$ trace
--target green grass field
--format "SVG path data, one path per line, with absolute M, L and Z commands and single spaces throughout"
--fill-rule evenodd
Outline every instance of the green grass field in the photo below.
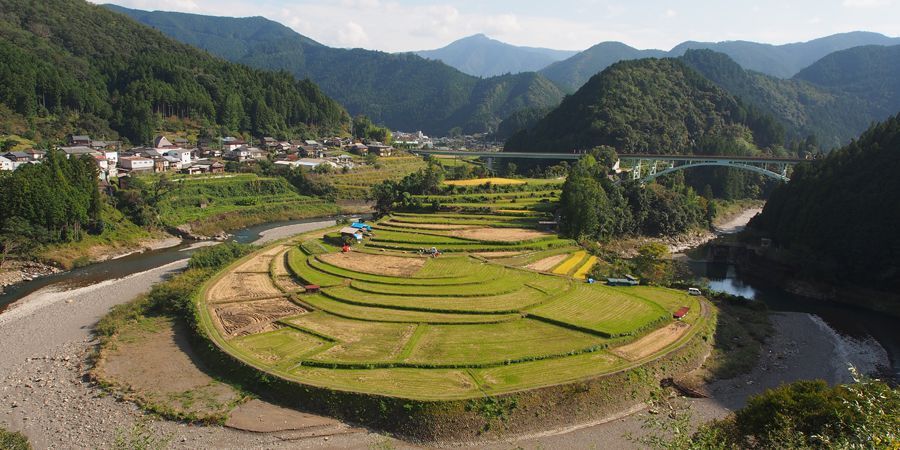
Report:
M 218 231 L 243 227 L 267 221 L 286 220 L 325 216 L 338 213 L 339 209 L 336 205 L 314 197 L 301 196 L 285 179 L 278 177 L 262 177 L 252 174 L 229 174 L 214 176 L 179 176 L 171 180 L 174 187 L 165 193 L 159 203 L 160 219 L 166 226 L 176 226 L 189 223 L 199 233 L 213 234 Z
M 198 303 L 204 328 L 220 347 L 262 370 L 305 384 L 342 390 L 424 400 L 463 399 L 576 381 L 638 365 L 659 355 L 632 357 L 618 346 L 641 345 L 642 338 L 672 322 L 671 313 L 680 306 L 689 306 L 698 313 L 688 316 L 689 331 L 659 351 L 668 351 L 689 340 L 704 319 L 698 299 L 677 291 L 652 287 L 618 288 L 586 283 L 576 278 L 597 260 L 570 241 L 551 236 L 517 242 L 481 241 L 471 236 L 459 237 L 454 227 L 496 230 L 479 236 L 534 236 L 535 218 L 510 215 L 443 213 L 432 214 L 398 213 L 374 223 L 374 236 L 344 255 L 321 239 L 301 238 L 285 247 L 288 270 L 299 284 L 320 284 L 320 294 L 290 294 L 292 300 L 309 312 L 290 311 L 287 316 L 257 311 L 253 320 L 269 320 L 275 329 L 248 336 L 225 338 L 212 323 L 219 319 L 212 294 L 226 291 L 213 288 L 218 280 L 232 280 L 223 275 L 208 283 Z M 557 263 L 558 275 L 519 268 L 554 255 L 570 255 Z M 416 250 L 434 245 L 452 254 L 424 259 Z M 225 273 L 252 262 L 253 254 L 225 269 Z M 257 293 L 267 287 L 255 285 L 247 288 Z

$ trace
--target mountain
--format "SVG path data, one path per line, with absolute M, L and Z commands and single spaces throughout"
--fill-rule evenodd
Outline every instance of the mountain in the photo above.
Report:
M 683 55 L 689 50 L 711 50 L 728 55 L 743 68 L 780 78 L 790 78 L 804 68 L 831 53 L 855 47 L 869 45 L 891 46 L 900 44 L 900 38 L 891 38 L 877 33 L 863 32 L 852 32 L 829 36 L 805 42 L 780 45 L 764 44 L 746 41 L 706 42 L 689 41 L 678 45 L 668 52 L 660 50 L 638 50 L 618 42 L 607 42 L 598 44 L 565 60 L 557 62 L 541 70 L 541 73 L 565 89 L 573 91 L 579 88 L 592 76 L 618 61 L 651 57 L 678 57 Z
M 838 284 L 844 282 L 897 292 L 900 287 L 900 210 L 900 178 L 896 175 L 900 169 L 900 116 L 895 116 L 882 123 L 874 126 L 846 147 L 836 151 L 814 164 L 797 166 L 790 181 L 774 191 L 761 213 L 748 224 L 752 231 L 770 237 L 776 246 L 788 249 L 797 260 L 792 264 L 802 275 L 813 275 Z M 900 304 L 894 304 L 894 311 L 900 311 Z M 871 296 L 874 304 L 878 296 Z
M 481 33 L 455 41 L 440 49 L 420 51 L 414 53 L 428 59 L 439 60 L 465 73 L 480 77 L 488 77 L 506 74 L 537 71 L 555 62 L 571 57 L 579 52 L 530 47 L 516 46 L 492 39 Z
M 666 57 L 666 52 L 659 50 L 639 50 L 619 42 L 605 42 L 596 45 L 567 59 L 553 63 L 540 71 L 540 73 L 568 91 L 574 91 L 581 87 L 588 79 L 615 63 L 624 60 L 631 60 L 652 57 Z
M 694 152 L 708 145 L 712 150 L 716 148 L 708 139 L 726 135 L 733 141 L 740 139 L 746 129 L 755 132 L 751 139 L 761 146 L 767 146 L 781 141 L 779 129 L 772 119 L 746 106 L 679 60 L 667 59 L 647 59 L 618 62 L 592 78 L 574 94 L 565 98 L 561 105 L 529 129 L 518 133 L 508 140 L 505 147 L 506 151 L 533 151 L 568 152 L 604 145 L 611 146 L 621 152 L 654 153 L 679 153 Z
M 798 73 L 793 79 L 807 82 L 823 87 L 841 91 L 860 98 L 875 112 L 876 118 L 870 120 L 882 120 L 888 116 L 900 111 L 900 49 L 900 45 L 893 46 L 862 46 L 833 53 L 825 57 Z
M 227 62 L 204 52 L 180 43 L 125 17 L 81 0 L 0 0 L 0 57 L 4 62 L 0 68 L 0 101 L 12 114 L 21 117 L 40 133 L 53 137 L 72 132 L 100 133 L 114 137 L 116 133 L 136 143 L 148 143 L 164 118 L 191 123 L 199 127 L 219 127 L 226 132 L 248 132 L 255 135 L 298 136 L 325 129 L 338 129 L 349 121 L 347 113 L 309 81 L 298 81 L 286 73 L 270 73 Z
M 199 47 L 229 60 L 262 69 L 286 71 L 300 78 L 309 78 L 344 106 L 352 114 L 367 114 L 373 121 L 397 130 L 422 130 L 430 134 L 442 135 L 457 127 L 468 133 L 493 130 L 508 115 L 518 109 L 532 107 L 548 107 L 557 105 L 564 95 L 551 81 L 533 73 L 500 76 L 484 79 L 465 74 L 439 61 L 428 60 L 412 53 L 395 54 L 359 49 L 337 49 L 322 45 L 278 23 L 262 18 L 230 18 L 166 12 L 148 12 L 107 5 L 110 9 L 127 15 L 185 43 Z
M 805 42 L 777 45 L 765 44 L 743 41 L 730 41 L 714 43 L 706 42 L 685 42 L 675 47 L 669 52 L 669 56 L 680 56 L 689 49 L 708 49 L 727 54 L 744 68 L 782 78 L 790 78 L 804 68 L 831 53 L 859 46 L 874 45 L 888 46 L 900 44 L 900 38 L 892 38 L 876 33 L 858 31 L 846 33 L 837 34 Z
M 799 141 L 815 134 L 822 149 L 828 150 L 844 145 L 870 126 L 872 122 L 883 120 L 890 115 L 857 95 L 846 92 L 835 86 L 818 85 L 801 79 L 783 79 L 744 69 L 727 55 L 709 50 L 689 50 L 679 59 L 731 94 L 773 116 L 785 127 L 788 140 Z M 895 102 L 895 112 L 900 110 L 900 102 Z

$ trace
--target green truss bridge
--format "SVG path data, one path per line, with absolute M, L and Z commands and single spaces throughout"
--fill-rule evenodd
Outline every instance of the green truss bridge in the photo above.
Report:
M 782 181 L 789 181 L 790 167 L 808 160 L 792 158 L 776 158 L 729 156 L 688 155 L 619 154 L 620 159 L 615 169 L 630 172 L 632 179 L 647 182 L 666 174 L 690 168 L 707 166 L 730 167 L 755 172 Z M 412 150 L 411 152 L 419 155 L 469 157 L 485 158 L 490 166 L 494 159 L 531 159 L 554 160 L 576 160 L 582 157 L 584 153 L 537 153 L 515 152 L 476 152 L 452 150 Z

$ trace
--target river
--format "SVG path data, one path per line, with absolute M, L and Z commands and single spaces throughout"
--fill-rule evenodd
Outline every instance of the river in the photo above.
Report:
M 135 254 L 39 278 L 7 287 L 0 296 L 0 314 L 10 305 L 36 291 L 44 289 L 48 290 L 61 291 L 97 284 L 110 280 L 118 279 L 187 259 L 198 248 L 212 244 L 204 241 L 185 241 L 178 246 Z M 301 220 L 267 223 L 242 229 L 234 232 L 232 240 L 241 243 L 263 243 L 318 228 L 334 225 L 334 219 L 313 218 Z
M 891 364 L 888 369 L 895 380 L 900 380 L 900 335 L 897 331 L 900 327 L 900 318 L 894 317 L 844 304 L 813 300 L 792 294 L 780 289 L 752 281 L 750 277 L 743 275 L 738 267 L 730 263 L 705 261 L 702 255 L 707 255 L 706 247 L 717 242 L 713 242 L 687 252 L 687 262 L 695 276 L 709 279 L 709 289 L 764 302 L 773 311 L 803 312 L 816 315 L 839 334 L 861 341 L 872 339 L 876 340 L 886 352 Z

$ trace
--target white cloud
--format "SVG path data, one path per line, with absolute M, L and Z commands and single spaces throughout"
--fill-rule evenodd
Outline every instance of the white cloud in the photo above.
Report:
M 665 16 L 668 18 L 673 18 L 677 16 L 678 15 L 677 11 L 676 11 L 672 9 L 667 9 L 665 12 Z
M 892 5 L 892 0 L 843 0 L 843 6 L 850 8 L 874 8 Z
M 355 48 L 359 47 L 363 47 L 370 44 L 370 39 L 365 29 L 357 23 L 353 21 L 349 21 L 342 26 L 338 32 L 338 40 L 343 47 L 351 47 Z

